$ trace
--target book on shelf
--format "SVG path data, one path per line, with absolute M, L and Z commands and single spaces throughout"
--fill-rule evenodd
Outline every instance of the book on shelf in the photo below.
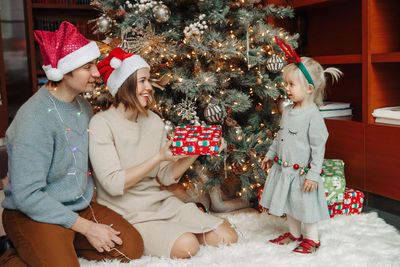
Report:
M 320 110 L 330 110 L 341 109 L 350 108 L 350 103 L 336 102 L 329 101 L 325 101 L 322 106 L 319 107 Z
M 378 123 L 400 125 L 400 106 L 394 106 L 390 107 L 386 107 L 377 109 L 374 110 L 372 114 L 375 118 L 375 122 Z
M 350 103 L 336 102 L 324 102 L 322 106 L 319 107 L 320 112 L 323 118 L 329 118 L 344 117 L 348 117 L 352 116 L 352 110 L 350 106 Z
M 375 122 L 378 123 L 387 124 L 400 125 L 400 120 L 396 119 L 384 118 L 380 117 L 376 117 Z

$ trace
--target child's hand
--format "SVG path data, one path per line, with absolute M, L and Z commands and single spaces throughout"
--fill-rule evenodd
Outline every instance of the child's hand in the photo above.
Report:
M 314 189 L 317 190 L 318 184 L 319 183 L 306 179 L 304 181 L 303 191 L 306 192 L 312 192 Z
M 261 165 L 261 167 L 264 171 L 265 169 L 266 166 L 268 170 L 270 167 L 271 169 L 272 164 L 271 160 L 266 157 L 265 157 L 262 162 Z

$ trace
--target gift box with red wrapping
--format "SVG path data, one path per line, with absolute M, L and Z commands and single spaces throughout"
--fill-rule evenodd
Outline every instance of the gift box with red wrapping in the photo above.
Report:
M 207 125 L 205 126 L 178 126 L 175 130 L 175 135 L 173 139 L 172 149 L 173 155 L 217 155 L 219 152 L 219 140 L 221 136 L 221 125 Z
M 331 218 L 335 216 L 340 214 L 342 215 L 361 214 L 364 200 L 364 193 L 360 191 L 350 188 L 346 187 L 344 197 L 343 203 L 335 203 L 331 205 L 328 205 L 329 214 Z

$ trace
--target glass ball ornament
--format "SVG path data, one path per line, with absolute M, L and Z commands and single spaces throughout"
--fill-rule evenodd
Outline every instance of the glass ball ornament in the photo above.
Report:
M 284 66 L 284 60 L 276 54 L 274 54 L 268 58 L 266 64 L 267 69 L 271 72 L 273 73 L 277 73 L 277 72 L 281 71 Z
M 167 120 L 164 123 L 164 128 L 166 132 L 168 138 L 170 138 L 174 136 L 175 128 L 175 127 L 171 121 Z
M 105 33 L 109 31 L 110 31 L 112 24 L 112 19 L 105 15 L 103 15 L 99 18 L 98 19 L 96 23 L 97 27 L 97 28 L 100 33 Z
M 206 120 L 210 123 L 216 123 L 221 121 L 223 116 L 222 108 L 219 105 L 215 104 L 210 104 L 205 108 L 204 112 L 204 116 Z
M 165 5 L 163 4 L 159 4 L 155 6 L 152 11 L 153 11 L 153 16 L 158 23 L 163 23 L 167 22 L 170 17 L 171 13 L 169 8 Z
M 288 106 L 294 103 L 288 99 L 289 98 L 285 98 L 287 97 L 280 99 L 278 102 L 278 110 L 279 114 L 282 114 L 284 109 Z

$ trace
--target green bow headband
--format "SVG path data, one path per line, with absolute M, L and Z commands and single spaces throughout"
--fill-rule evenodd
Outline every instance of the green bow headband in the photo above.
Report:
M 292 50 L 290 46 L 286 44 L 283 40 L 279 40 L 275 35 L 275 39 L 279 46 L 281 47 L 285 54 L 287 62 L 292 63 L 293 63 L 301 70 L 310 85 L 311 84 L 315 89 L 315 86 L 310 74 L 309 73 L 304 65 L 301 61 L 300 57 L 298 57 L 297 53 L 293 50 Z

